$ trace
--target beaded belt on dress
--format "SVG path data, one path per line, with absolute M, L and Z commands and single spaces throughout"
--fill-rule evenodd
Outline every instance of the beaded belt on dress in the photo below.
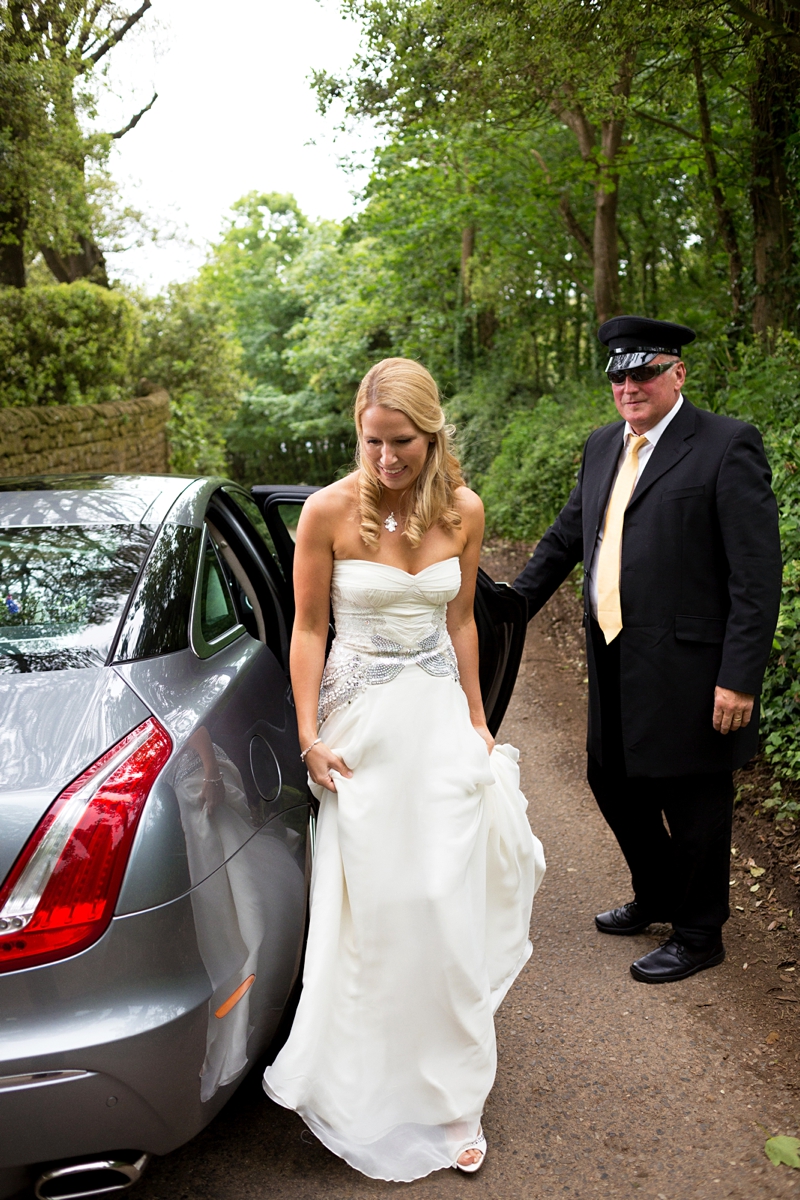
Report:
M 387 683 L 397 678 L 406 666 L 417 665 L 430 675 L 440 677 L 451 676 L 455 681 L 459 680 L 457 661 L 449 635 L 440 629 L 435 630 L 410 648 L 377 633 L 369 637 L 370 646 L 362 645 L 356 648 L 337 637 L 334 641 L 324 670 L 320 691 L 318 718 L 320 725 L 336 711 L 346 705 L 370 686 Z

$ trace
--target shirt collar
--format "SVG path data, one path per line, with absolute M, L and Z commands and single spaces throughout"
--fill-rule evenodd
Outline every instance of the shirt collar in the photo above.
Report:
M 666 415 L 666 416 L 644 435 L 650 445 L 655 446 L 669 424 L 677 414 L 683 403 L 683 396 L 681 394 L 671 410 Z M 627 446 L 628 439 L 628 435 L 636 436 L 626 420 L 623 436 L 623 445 Z

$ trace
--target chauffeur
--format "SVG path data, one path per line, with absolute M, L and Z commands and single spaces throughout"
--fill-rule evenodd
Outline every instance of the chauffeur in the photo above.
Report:
M 636 936 L 654 921 L 672 922 L 672 938 L 631 964 L 635 979 L 654 984 L 682 979 L 723 961 L 722 926 L 729 916 L 728 883 L 733 792 L 732 773 L 756 752 L 759 693 L 777 619 L 781 578 L 777 509 L 760 434 L 751 425 L 696 408 L 681 395 L 686 372 L 680 349 L 696 337 L 691 328 L 666 322 L 622 315 L 603 324 L 597 336 L 611 354 L 606 368 L 621 421 L 598 429 L 587 440 L 575 489 L 513 586 L 526 596 L 532 618 L 580 560 L 584 561 L 584 598 L 589 680 L 588 781 L 630 867 L 634 900 L 594 918 L 598 931 Z

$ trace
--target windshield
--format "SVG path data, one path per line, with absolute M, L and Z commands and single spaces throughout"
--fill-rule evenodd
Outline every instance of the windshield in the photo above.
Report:
M 145 555 L 153 539 L 154 530 L 137 525 L 59 526 L 0 529 L 0 673 L 45 671 L 104 665 L 123 609 Z

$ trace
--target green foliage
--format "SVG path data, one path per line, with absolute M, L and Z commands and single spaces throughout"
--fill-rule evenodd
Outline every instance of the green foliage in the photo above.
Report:
M 800 474 L 800 428 L 784 433 L 773 433 L 766 441 L 774 472 L 774 484 L 779 503 L 781 535 L 784 558 L 783 582 L 780 615 L 762 698 L 764 743 L 765 753 L 783 775 L 795 780 L 800 779 Z M 781 804 L 781 815 L 790 815 Z
M 179 473 L 226 474 L 224 431 L 235 412 L 247 383 L 242 367 L 242 348 L 236 337 L 229 312 L 197 282 L 174 285 L 154 299 L 140 298 L 144 316 L 139 373 L 168 389 L 171 401 L 170 428 L 171 468 Z
M 140 315 L 137 307 L 128 296 L 83 281 L 68 285 L 47 285 L 23 288 L 0 287 L 0 406 L 55 404 L 86 404 L 129 398 L 140 334 Z
M 284 359 L 286 334 L 305 312 L 304 296 L 289 280 L 291 265 L 307 243 L 308 224 L 292 196 L 251 192 L 234 204 L 221 240 L 214 246 L 200 276 L 204 290 L 230 310 L 243 353 L 242 367 L 257 385 L 289 390 L 296 381 L 288 371 Z
M 307 390 L 290 395 L 278 393 L 262 393 L 245 397 L 226 433 L 226 446 L 231 471 L 235 478 L 249 485 L 260 483 L 279 483 L 325 485 L 349 467 L 353 461 L 354 445 L 352 420 L 338 411 L 336 398 Z
M 785 175 L 791 176 L 800 74 L 797 32 L 800 16 L 783 6 L 781 20 L 765 35 L 762 18 L 743 5 L 720 0 L 642 5 L 623 0 L 529 0 L 511 5 L 498 0 L 345 0 L 347 9 L 363 23 L 362 49 L 345 78 L 316 77 L 322 107 L 344 98 L 349 113 L 376 118 L 400 143 L 420 136 L 435 137 L 442 151 L 461 141 L 471 168 L 474 158 L 469 137 L 480 143 L 519 148 L 516 156 L 503 152 L 499 172 L 531 175 L 531 192 L 560 234 L 554 243 L 533 240 L 537 256 L 561 260 L 561 270 L 546 269 L 554 296 L 563 286 L 594 299 L 602 318 L 624 310 L 667 317 L 676 309 L 715 343 L 726 332 L 737 338 L 750 322 L 758 330 L 796 320 L 796 255 L 790 230 L 796 220 L 796 192 L 790 197 Z M 464 171 L 463 199 L 480 201 L 482 181 L 474 192 Z M 523 193 L 515 189 L 512 208 L 522 207 Z M 615 218 L 606 201 L 614 193 Z
M 730 373 L 725 387 L 715 396 L 717 409 L 753 423 L 762 431 L 773 474 L 773 486 L 778 500 L 781 542 L 784 562 L 782 594 L 778 626 L 762 694 L 762 734 L 765 754 L 781 775 L 792 780 L 800 779 L 800 340 L 784 333 L 777 341 L 772 354 L 766 354 L 763 347 L 755 343 L 738 349 L 736 369 Z M 798 815 L 796 802 L 783 796 L 779 783 L 775 794 L 762 805 L 780 819 Z
M 793 1168 L 800 1169 L 800 1139 L 788 1136 L 777 1136 L 768 1138 L 763 1149 L 766 1155 L 774 1165 L 784 1164 Z
M 553 521 L 568 497 L 577 476 L 585 441 L 592 431 L 614 419 L 616 412 L 605 389 L 587 390 L 562 397 L 543 396 L 531 411 L 518 411 L 510 417 L 503 437 L 500 451 L 478 486 L 486 507 L 487 527 L 490 531 L 514 540 L 529 541 L 538 538 Z

